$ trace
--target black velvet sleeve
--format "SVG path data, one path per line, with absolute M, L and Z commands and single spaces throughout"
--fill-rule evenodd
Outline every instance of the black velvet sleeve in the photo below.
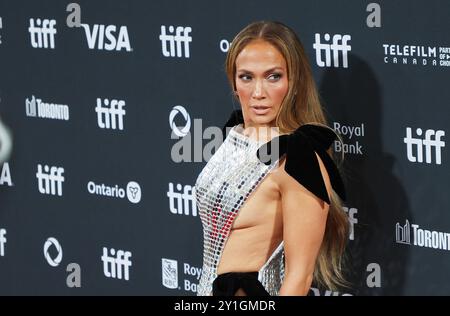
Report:
M 316 196 L 329 204 L 330 202 L 326 188 L 320 169 L 319 163 L 315 153 L 319 155 L 328 173 L 332 187 L 342 200 L 346 199 L 344 185 L 338 169 L 334 162 L 326 151 L 332 144 L 336 137 L 335 133 L 330 129 L 320 126 L 309 124 L 305 124 L 297 129 L 291 134 L 278 136 L 260 147 L 257 152 L 258 158 L 267 165 L 272 161 L 263 161 L 261 157 L 261 153 L 270 153 L 271 145 L 279 145 L 278 152 L 279 158 L 286 153 L 286 159 L 285 168 L 286 172 Z M 270 146 L 269 148 L 264 146 Z
M 239 124 L 244 123 L 243 117 L 242 110 L 238 109 L 240 110 L 234 110 L 231 114 L 228 120 L 222 128 L 223 138 L 224 140 L 226 137 L 226 129 L 234 127 L 234 126 Z

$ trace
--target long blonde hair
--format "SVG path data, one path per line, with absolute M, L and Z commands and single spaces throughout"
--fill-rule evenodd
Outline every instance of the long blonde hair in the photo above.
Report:
M 236 58 L 246 45 L 255 40 L 264 40 L 276 47 L 285 58 L 288 72 L 288 79 L 289 85 L 287 94 L 283 100 L 276 118 L 276 125 L 281 133 L 290 133 L 305 124 L 314 124 L 325 126 L 329 128 L 323 111 L 309 62 L 303 46 L 293 30 L 280 22 L 266 21 L 261 21 L 252 23 L 239 32 L 233 40 L 226 57 L 225 68 L 228 79 L 232 89 L 236 91 Z M 314 282 L 333 290 L 348 284 L 345 279 L 342 272 L 343 255 L 348 238 L 348 218 L 343 210 L 341 201 L 333 189 L 330 198 L 331 202 L 322 244 L 316 262 L 314 273 Z M 329 152 L 334 160 L 334 154 L 330 148 Z

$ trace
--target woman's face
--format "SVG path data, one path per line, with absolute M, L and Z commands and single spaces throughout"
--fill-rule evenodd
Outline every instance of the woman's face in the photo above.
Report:
M 248 44 L 244 48 L 238 55 L 236 59 L 236 93 L 239 98 L 245 122 L 245 127 L 275 126 L 275 120 L 283 100 L 288 90 L 288 76 L 286 62 L 282 54 L 271 44 L 263 40 L 254 40 Z

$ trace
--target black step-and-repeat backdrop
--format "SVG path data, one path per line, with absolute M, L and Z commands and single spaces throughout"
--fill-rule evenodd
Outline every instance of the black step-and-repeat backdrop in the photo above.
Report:
M 347 267 L 352 287 L 336 291 L 312 288 L 311 295 L 379 295 L 450 294 L 450 284 L 445 276 L 450 266 L 450 166 L 450 154 L 446 145 L 450 126 L 450 38 L 449 1 L 362 1 L 202 1 L 29 1 L 1 0 L 0 6 L 0 120 L 12 133 L 13 147 L 9 158 L 0 165 L 0 295 L 33 294 L 89 295 L 102 294 L 194 295 L 201 271 L 202 257 L 202 229 L 195 202 L 195 180 L 217 142 L 208 128 L 223 125 L 232 110 L 240 107 L 232 97 L 223 68 L 226 53 L 233 38 L 248 23 L 258 20 L 280 20 L 295 30 L 305 45 L 330 124 L 345 140 L 344 146 L 335 144 L 335 150 L 345 152 L 345 174 L 349 198 L 345 208 L 351 224 Z

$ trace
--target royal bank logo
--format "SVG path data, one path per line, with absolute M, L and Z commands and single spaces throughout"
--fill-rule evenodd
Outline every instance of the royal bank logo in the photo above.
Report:
M 386 43 L 382 45 L 384 56 L 384 64 L 390 64 L 420 66 L 445 67 L 450 67 L 450 47 L 446 46 L 408 45 L 410 44 L 394 44 Z
M 409 220 L 406 219 L 405 224 L 400 224 L 398 221 L 395 226 L 395 236 L 397 243 L 421 247 L 431 248 L 441 250 L 450 250 L 450 233 L 431 230 L 420 228 L 419 224 L 410 224 Z
M 51 119 L 64 120 L 69 120 L 69 109 L 68 105 L 63 104 L 59 104 L 44 102 L 40 99 L 33 95 L 30 99 L 26 97 L 25 103 L 26 115 L 30 117 L 35 117 Z
M 329 67 L 340 68 L 338 67 L 348 68 L 348 52 L 351 51 L 351 46 L 348 44 L 351 39 L 351 35 L 346 35 L 336 34 L 331 37 L 327 32 L 323 37 L 324 38 L 324 42 L 321 41 L 321 34 L 317 33 L 315 35 L 315 43 L 312 45 L 316 52 L 316 64 L 320 67 Z
M 173 289 L 177 289 L 178 287 L 178 262 L 175 260 L 170 259 L 162 258 L 162 283 L 166 288 Z
M 29 21 L 29 26 L 28 30 L 30 34 L 30 39 L 32 47 L 34 48 L 55 49 L 55 36 L 57 32 L 56 27 L 55 29 L 56 24 L 56 20 L 52 19 L 30 18 Z
M 356 125 L 349 125 L 343 124 L 339 122 L 334 122 L 333 127 L 336 132 L 342 136 L 345 136 L 346 140 L 342 142 L 338 140 L 334 141 L 334 148 L 335 152 L 342 152 L 345 154 L 363 155 L 364 151 L 363 145 L 361 141 L 365 136 L 365 124 L 363 123 Z
M 162 53 L 164 57 L 179 57 L 190 58 L 190 42 L 192 42 L 192 38 L 189 34 L 192 30 L 192 28 L 188 26 L 184 27 L 180 26 L 175 27 L 171 25 L 167 29 L 165 25 L 161 25 L 161 33 L 159 37 L 161 43 Z
M 416 135 L 420 137 L 412 137 L 412 127 L 406 127 L 406 137 L 404 138 L 404 142 L 406 146 L 407 157 L 410 162 L 423 163 L 424 161 L 424 155 L 425 157 L 425 162 L 428 164 L 434 163 L 441 166 L 442 156 L 441 158 L 442 153 L 441 149 L 445 147 L 445 143 L 442 139 L 445 135 L 445 130 L 439 130 L 427 129 L 424 134 L 421 128 L 416 128 Z

